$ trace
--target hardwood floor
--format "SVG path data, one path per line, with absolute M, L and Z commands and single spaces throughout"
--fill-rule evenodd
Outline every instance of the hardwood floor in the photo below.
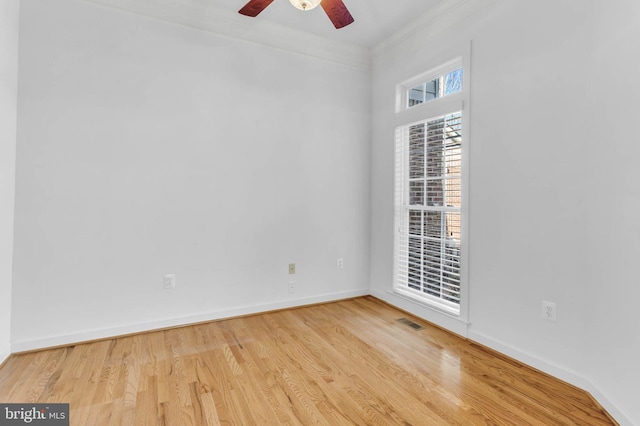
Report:
M 362 298 L 214 322 L 11 356 L 0 370 L 0 402 L 69 402 L 71 425 L 312 425 L 475 425 L 615 425 L 585 392 L 410 316 L 372 297 Z M 418 331 L 397 319 L 406 318 L 425 327 Z

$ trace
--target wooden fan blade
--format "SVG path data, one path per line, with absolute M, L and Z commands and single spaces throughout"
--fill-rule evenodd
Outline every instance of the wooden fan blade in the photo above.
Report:
M 348 25 L 354 22 L 354 19 L 344 4 L 342 0 L 323 0 L 320 4 L 334 25 L 337 30 Z
M 238 12 L 241 14 L 252 17 L 256 17 L 260 13 L 268 6 L 274 1 L 272 0 L 251 0 Z

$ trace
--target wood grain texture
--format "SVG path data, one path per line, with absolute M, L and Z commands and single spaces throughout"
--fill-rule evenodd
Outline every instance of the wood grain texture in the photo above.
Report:
M 251 17 L 255 17 L 259 14 L 268 6 L 274 1 L 272 0 L 251 0 L 239 10 L 239 13 Z
M 334 25 L 336 29 L 342 28 L 354 22 L 354 19 L 347 8 L 344 4 L 342 0 L 323 0 L 320 4 L 323 9 L 327 15 Z
M 372 297 L 364 297 L 326 304 L 249 316 L 11 356 L 0 369 L 0 402 L 69 402 L 72 425 L 419 425 L 611 425 L 616 423 L 583 391 L 408 315 Z M 397 320 L 405 317 L 425 327 L 417 331 Z

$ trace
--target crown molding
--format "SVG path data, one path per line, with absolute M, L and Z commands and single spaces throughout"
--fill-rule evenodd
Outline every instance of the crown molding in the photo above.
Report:
M 337 63 L 368 72 L 371 68 L 371 54 L 369 49 L 358 45 L 332 41 L 315 35 L 292 29 L 270 21 L 250 19 L 239 14 L 230 12 L 203 0 L 159 0 L 151 2 L 147 0 L 81 0 L 81 1 L 144 16 L 162 21 L 194 28 L 215 34 L 275 48 L 314 58 Z
M 457 23 L 467 18 L 493 6 L 497 0 L 444 0 L 439 2 L 430 10 L 409 23 L 402 29 L 387 39 L 376 45 L 372 50 L 372 56 L 374 59 L 378 56 L 395 49 L 414 39 L 428 39 L 438 33 L 450 28 Z

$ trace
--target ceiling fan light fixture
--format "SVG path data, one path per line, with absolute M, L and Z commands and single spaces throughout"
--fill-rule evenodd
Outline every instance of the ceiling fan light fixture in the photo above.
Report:
M 320 4 L 322 0 L 289 0 L 291 4 L 295 7 L 300 10 L 307 11 L 312 9 L 316 7 Z
M 324 11 L 337 30 L 354 22 L 354 19 L 343 2 L 343 0 L 289 0 L 292 5 L 298 9 L 304 11 L 311 10 L 321 4 Z M 255 17 L 260 14 L 263 10 L 271 4 L 274 0 L 249 0 L 239 11 L 240 14 L 251 17 Z

